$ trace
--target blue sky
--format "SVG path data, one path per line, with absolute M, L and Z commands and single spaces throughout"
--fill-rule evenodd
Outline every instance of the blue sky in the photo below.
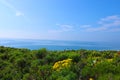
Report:
M 61 40 L 90 41 L 115 41 L 119 42 L 120 40 L 120 9 L 120 0 L 71 0 L 0 0 L 0 38 L 9 38 L 28 39 L 32 39 Z

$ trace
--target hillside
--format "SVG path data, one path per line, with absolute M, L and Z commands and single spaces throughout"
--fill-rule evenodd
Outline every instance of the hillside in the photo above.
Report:
M 55 51 L 50 51 L 44 48 L 42 48 L 38 50 L 33 50 L 16 48 L 6 47 L 1 46 L 0 49 L 0 80 L 120 80 L 120 52 L 118 51 L 109 51 L 111 50 L 105 51 L 87 50 L 82 49 L 78 50 L 73 50 Z

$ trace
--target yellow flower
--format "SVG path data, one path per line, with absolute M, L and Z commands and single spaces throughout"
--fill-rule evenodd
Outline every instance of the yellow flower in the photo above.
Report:
M 112 59 L 107 59 L 108 62 L 112 62 L 114 60 Z
M 70 67 L 70 65 L 72 61 L 72 59 L 68 59 L 60 61 L 56 62 L 53 66 L 53 69 L 57 71 L 61 70 L 61 69 Z
M 89 80 L 95 80 L 93 78 L 89 78 Z

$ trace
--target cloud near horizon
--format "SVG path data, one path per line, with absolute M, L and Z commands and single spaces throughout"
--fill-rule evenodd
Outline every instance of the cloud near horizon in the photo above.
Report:
M 80 26 L 81 29 L 85 31 L 91 32 L 98 31 L 109 31 L 107 32 L 111 31 L 115 32 L 113 31 L 120 31 L 120 16 L 116 15 L 112 15 L 114 16 L 108 16 L 99 20 L 97 24 L 96 22 L 97 27 L 90 25 L 84 25 Z
M 55 24 L 57 25 L 59 29 L 50 30 L 47 32 L 55 33 L 59 33 L 64 32 L 73 31 L 73 26 L 69 25 L 65 25 Z

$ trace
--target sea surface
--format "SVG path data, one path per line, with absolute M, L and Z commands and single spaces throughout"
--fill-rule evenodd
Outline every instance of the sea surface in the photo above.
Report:
M 97 42 L 81 41 L 68 41 L 52 40 L 36 40 L 28 39 L 30 40 L 26 39 L 0 39 L 0 46 L 12 47 L 17 48 L 23 48 L 32 49 L 30 50 L 36 49 L 45 48 L 49 50 L 72 50 L 72 49 L 76 50 L 80 49 L 95 50 L 120 50 L 120 43 L 114 42 Z

